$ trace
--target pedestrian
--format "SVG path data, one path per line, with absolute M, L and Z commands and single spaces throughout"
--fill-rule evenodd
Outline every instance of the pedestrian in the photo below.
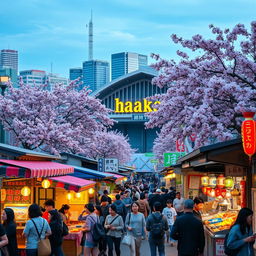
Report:
M 196 218 L 193 214 L 193 210 L 194 204 L 193 200 L 189 199 L 184 201 L 184 214 L 177 218 L 174 224 L 171 232 L 171 236 L 174 240 L 178 240 L 178 247 L 177 245 L 178 252 L 178 256 L 203 256 L 204 246 L 205 248 L 205 243 L 204 230 L 202 222 Z
M 57 210 L 53 210 L 49 211 L 50 216 L 50 220 L 49 225 L 51 229 L 52 234 L 49 237 L 50 242 L 51 246 L 51 256 L 62 256 L 64 255 L 62 250 L 63 236 L 62 237 L 63 230 L 62 221 L 59 214 Z
M 16 232 L 17 224 L 16 226 L 14 211 L 10 208 L 5 208 L 2 213 L 2 217 L 3 225 L 4 228 L 8 239 L 8 243 L 7 247 L 9 254 L 9 256 L 14 256 L 18 255 L 17 241 Z
M 144 213 L 145 220 L 148 216 L 150 211 L 150 208 L 148 202 L 145 198 L 145 194 L 142 192 L 140 195 L 140 200 L 137 201 L 139 205 L 139 213 L 140 211 L 143 215 Z
M 200 197 L 195 197 L 194 200 L 194 208 L 193 212 L 194 216 L 198 218 L 198 219 L 202 221 L 201 211 L 203 210 L 204 206 L 204 202 L 202 198 Z
M 116 201 L 113 203 L 116 207 L 117 212 L 123 219 L 124 221 L 126 217 L 126 207 L 124 203 L 120 200 L 120 194 L 116 194 L 115 199 L 116 197 Z
M 174 246 L 175 239 L 174 241 L 170 236 L 172 229 L 173 226 L 176 219 L 177 214 L 175 209 L 173 207 L 172 200 L 168 199 L 167 202 L 167 207 L 163 209 L 163 214 L 167 219 L 169 227 L 169 231 L 167 235 L 167 243 L 169 242 L 169 238 L 170 238 L 171 244 L 171 246 Z
M 254 252 L 253 245 L 255 241 L 255 236 L 253 233 L 252 228 L 252 224 L 253 212 L 251 209 L 247 208 L 242 208 L 239 212 L 236 221 L 230 230 L 227 240 L 227 247 L 231 249 L 236 250 L 236 255 L 239 256 L 253 256 Z
M 162 206 L 163 204 L 163 199 L 161 195 L 161 189 L 156 189 L 154 194 L 150 197 L 149 202 L 150 208 L 152 213 L 153 211 L 153 207 L 156 202 L 160 202 Z
M 112 205 L 112 200 L 109 196 L 108 190 L 104 190 L 103 193 L 102 197 L 101 198 L 101 203 L 103 198 L 107 198 L 107 199 L 110 205 L 111 203 Z
M 107 247 L 106 246 L 106 242 L 105 240 L 107 239 L 101 238 L 99 241 L 99 246 L 98 244 L 99 250 L 99 255 L 97 256 L 106 256 L 106 253 L 105 252 Z M 105 219 L 103 215 L 101 206 L 97 205 L 95 207 L 95 212 L 98 217 L 99 217 L 99 221 L 102 226 L 104 227 L 104 225 Z
M 70 206 L 67 204 L 63 204 L 60 210 L 59 209 L 59 213 L 61 216 L 62 220 L 65 224 L 69 224 L 70 220 L 71 214 L 69 210 L 70 210 Z
M 134 252 L 132 247 L 131 252 L 132 255 L 140 256 L 140 250 L 142 239 L 143 238 L 145 237 L 145 229 L 146 227 L 145 218 L 143 214 L 139 212 L 139 206 L 138 202 L 133 202 L 131 206 L 131 213 L 129 213 L 126 217 L 125 225 L 128 233 L 129 234 L 134 237 L 135 241 L 135 252 Z
M 165 256 L 165 232 L 169 230 L 169 228 L 167 220 L 165 216 L 161 214 L 162 206 L 160 202 L 156 202 L 153 207 L 154 211 L 151 215 L 149 215 L 146 225 L 147 232 L 148 230 L 149 232 L 149 244 L 150 248 L 151 256 L 156 256 L 157 254 L 157 250 L 158 248 L 159 256 Z
M 51 199 L 47 200 L 46 200 L 44 204 L 45 212 L 43 212 L 42 217 L 48 221 L 48 224 L 50 220 L 49 211 L 56 209 L 55 208 L 55 202 Z
M 130 196 L 130 192 L 129 190 L 125 190 L 124 193 L 124 199 L 122 200 L 125 205 L 126 209 L 127 214 L 128 213 L 131 212 L 131 208 L 132 200 Z
M 99 222 L 98 217 L 95 213 L 94 210 L 95 210 L 93 204 L 90 203 L 86 205 L 86 212 L 88 215 L 85 222 L 84 229 L 86 233 L 85 241 L 85 245 L 84 256 L 97 256 L 98 254 L 98 250 L 97 243 L 94 242 L 92 234 L 95 223 Z
M 50 227 L 48 223 L 45 219 L 41 217 L 42 213 L 41 214 L 40 208 L 37 204 L 33 204 L 29 206 L 28 211 L 28 215 L 30 219 L 27 222 L 24 229 L 23 234 L 26 238 L 26 255 L 29 256 L 37 256 L 38 244 L 39 240 L 51 235 L 51 231 Z M 39 234 L 41 234 L 40 236 L 39 238 Z
M 182 199 L 180 192 L 177 192 L 176 195 L 176 197 L 173 202 L 173 205 L 176 211 L 178 216 L 181 216 L 184 212 L 184 201 L 185 201 L 183 197 Z
M 105 228 L 107 231 L 107 236 L 108 252 L 108 256 L 113 256 L 113 246 L 114 244 L 116 255 L 116 256 L 120 256 L 121 255 L 120 248 L 122 233 L 124 228 L 124 224 L 122 216 L 121 216 L 117 213 L 117 209 L 115 204 L 112 204 L 109 209 L 109 213 L 110 213 L 107 217 L 105 223 Z

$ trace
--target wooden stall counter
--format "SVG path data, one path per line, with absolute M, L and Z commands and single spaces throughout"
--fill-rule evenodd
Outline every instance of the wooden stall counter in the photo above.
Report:
M 68 235 L 64 237 L 63 244 L 62 248 L 65 256 L 79 256 L 82 252 L 81 242 L 83 235 L 83 231 L 80 229 L 72 229 L 74 230 L 70 230 Z

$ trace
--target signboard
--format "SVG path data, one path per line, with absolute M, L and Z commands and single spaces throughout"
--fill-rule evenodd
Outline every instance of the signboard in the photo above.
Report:
M 177 140 L 176 143 L 176 151 L 179 152 L 185 152 L 185 145 L 183 141 L 179 140 Z
M 136 114 L 138 115 L 134 114 L 132 116 L 132 120 L 135 121 L 148 121 L 148 119 L 145 115 L 144 117 L 144 114 Z
M 175 165 L 178 159 L 186 154 L 185 152 L 171 152 L 169 153 L 164 153 L 164 166 L 167 167 L 173 165 Z
M 215 242 L 216 242 L 215 247 L 216 245 L 215 249 L 216 247 L 216 254 L 214 255 L 219 256 L 225 256 L 226 254 L 224 252 L 224 239 L 216 239 Z
M 228 164 L 226 165 L 225 166 L 225 176 L 237 177 L 244 176 L 246 175 L 245 168 L 240 166 L 232 165 Z
M 98 159 L 98 171 L 103 172 L 118 172 L 119 166 L 118 159 L 114 158 L 102 158 Z

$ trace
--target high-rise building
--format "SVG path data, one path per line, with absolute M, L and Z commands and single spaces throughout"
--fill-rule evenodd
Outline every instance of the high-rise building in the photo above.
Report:
M 93 91 L 97 90 L 98 89 L 109 82 L 109 64 L 107 61 L 95 60 L 91 60 L 83 62 L 83 85 L 85 86 L 89 86 L 89 88 Z
M 83 69 L 79 67 L 77 68 L 70 68 L 69 71 L 69 77 L 70 81 L 72 81 L 79 78 L 82 79 L 83 71 Z
M 8 76 L 11 82 L 14 87 L 17 87 L 18 83 L 17 85 L 17 74 L 16 70 L 15 70 L 11 68 L 0 68 L 0 76 Z
M 126 52 L 122 52 L 120 53 L 112 54 L 111 57 L 111 66 L 112 76 L 111 74 L 112 80 L 113 80 L 128 73 L 130 73 L 137 70 L 147 66 L 148 64 L 148 59 L 146 55 L 139 54 L 137 53 Z
M 18 70 L 18 51 L 14 50 L 6 49 L 2 49 L 0 55 L 0 67 L 3 68 L 11 68 L 17 71 L 16 72 L 17 74 Z
M 34 84 L 39 85 L 48 85 L 46 88 L 51 91 L 55 84 L 60 84 L 68 85 L 68 80 L 67 78 L 59 77 L 58 75 L 54 74 L 51 73 L 47 75 L 48 74 L 44 71 L 40 70 L 27 70 L 25 71 L 21 71 L 20 74 L 20 78 L 22 78 L 23 83 L 29 85 L 33 86 Z

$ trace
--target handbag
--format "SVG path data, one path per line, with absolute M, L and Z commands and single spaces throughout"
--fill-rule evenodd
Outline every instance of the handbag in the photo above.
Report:
M 134 245 L 135 241 L 134 237 L 131 235 L 127 233 L 128 234 L 125 234 L 123 238 L 121 243 L 124 245 L 126 245 L 130 247 L 132 247 Z M 128 227 L 130 224 L 131 214 L 130 212 L 129 216 Z
M 44 227 L 45 220 L 43 220 L 43 226 L 40 234 L 38 230 L 38 229 L 34 221 L 31 219 L 35 227 L 39 238 L 38 245 L 38 251 L 37 255 L 40 256 L 49 256 L 51 253 L 51 247 L 49 239 L 45 238 L 46 239 L 41 239 L 41 237 Z

